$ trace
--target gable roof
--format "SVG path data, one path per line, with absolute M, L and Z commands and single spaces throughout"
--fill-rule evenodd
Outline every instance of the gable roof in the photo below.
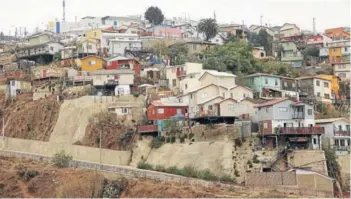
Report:
M 261 104 L 267 102 L 267 100 L 261 99 L 254 99 L 247 97 L 241 101 L 247 101 L 251 102 L 255 104 Z
M 246 89 L 250 91 L 252 91 L 254 90 L 245 86 L 237 85 L 235 86 L 234 86 L 228 89 L 229 90 L 230 90 L 240 87 Z
M 200 76 L 199 80 L 200 80 L 206 75 L 204 74 L 208 74 L 218 77 L 232 77 L 234 78 L 238 76 L 231 74 L 223 72 L 219 72 L 214 70 L 204 70 L 205 72 Z
M 268 106 L 272 106 L 279 103 L 283 102 L 290 99 L 285 98 L 282 98 L 280 99 L 276 99 L 265 102 L 255 106 L 257 108 L 267 107 Z
M 315 120 L 315 123 L 320 123 L 318 124 L 327 123 L 332 123 L 336 121 L 343 120 L 349 123 L 351 122 L 346 118 L 330 118 L 328 119 L 321 119 Z
M 283 76 L 270 74 L 262 73 L 256 73 L 242 77 L 245 78 L 250 77 L 265 76 L 280 78 L 287 79 L 294 79 L 296 78 L 292 78 Z
M 213 84 L 206 85 L 193 90 L 188 92 L 189 93 L 183 94 L 185 95 L 191 93 L 196 92 L 205 88 L 209 87 L 210 86 L 214 86 L 221 87 L 227 89 L 226 87 L 219 85 L 215 84 L 211 83 Z
M 221 96 L 218 96 L 214 97 L 203 102 L 197 104 L 200 105 L 201 105 L 216 99 L 219 98 L 225 99 Z
M 215 104 L 220 104 L 224 102 L 229 100 L 234 102 L 237 103 L 238 101 L 232 98 L 229 98 L 225 99 Z

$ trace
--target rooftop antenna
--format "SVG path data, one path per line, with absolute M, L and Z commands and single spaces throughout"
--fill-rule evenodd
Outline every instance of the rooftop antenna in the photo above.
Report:
M 63 13 L 62 22 L 65 22 L 65 14 L 66 16 L 65 9 L 65 0 L 63 0 L 63 5 L 62 3 L 63 7 Z
M 260 26 L 263 26 L 263 16 L 261 14 L 260 19 Z
M 313 18 L 313 33 L 315 36 L 316 32 L 316 20 L 317 19 Z

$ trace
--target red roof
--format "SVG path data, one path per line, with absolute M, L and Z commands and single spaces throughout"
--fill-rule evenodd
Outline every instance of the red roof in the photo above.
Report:
M 265 102 L 256 106 L 258 108 L 269 106 L 272 106 L 276 104 L 280 103 L 287 100 L 290 100 L 286 98 L 282 98 L 280 99 L 276 99 Z

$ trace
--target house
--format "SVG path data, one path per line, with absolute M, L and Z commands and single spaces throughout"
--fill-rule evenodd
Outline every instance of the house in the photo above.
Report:
M 258 33 L 262 30 L 265 30 L 270 36 L 274 37 L 275 35 L 275 34 L 274 30 L 269 27 L 264 26 L 252 25 L 249 28 L 250 32 L 255 32 L 253 33 L 260 34 Z
M 217 45 L 215 44 L 210 42 L 202 41 L 188 41 L 184 42 L 179 42 L 168 46 L 172 49 L 173 45 L 174 47 L 176 46 L 185 45 L 188 51 L 188 56 L 190 56 L 196 54 L 200 54 L 204 51 L 212 48 Z
M 339 77 L 334 75 L 320 74 L 321 75 L 316 75 L 316 77 L 323 79 L 330 80 L 331 82 L 331 91 L 332 91 L 331 95 L 332 99 L 338 100 L 339 98 L 340 100 L 339 89 L 339 83 L 340 79 Z
M 62 43 L 47 41 L 49 42 L 34 45 L 30 45 L 20 46 L 18 50 L 16 56 L 17 54 L 18 59 L 26 59 L 30 60 L 35 61 L 38 63 L 43 64 L 51 63 L 54 59 L 54 56 L 57 52 L 58 54 L 63 47 Z
M 236 86 L 235 81 L 236 75 L 228 73 L 215 71 L 216 70 L 204 70 L 204 71 L 202 74 L 199 78 L 199 86 L 205 86 L 211 84 L 216 84 L 227 88 L 231 87 Z
M 303 62 L 303 56 L 296 42 L 292 41 L 284 40 L 286 41 L 280 41 L 282 48 L 283 49 L 281 53 L 281 62 L 283 62 L 287 63 L 293 67 L 301 67 Z
M 131 25 L 129 26 L 128 26 L 125 32 L 125 34 L 137 34 L 139 35 L 146 32 L 148 30 L 141 27 L 138 25 Z
M 118 33 L 115 38 L 109 40 L 109 53 L 112 57 L 120 55 L 125 55 L 125 50 L 128 50 L 141 49 L 142 45 L 142 43 L 137 34 L 130 34 Z
M 253 56 L 258 59 L 265 58 L 266 56 L 266 50 L 265 52 L 264 47 L 254 47 L 252 51 Z
M 31 87 L 31 82 L 25 81 L 14 80 L 10 80 L 7 85 L 6 91 L 7 90 L 6 94 L 11 97 L 15 97 L 19 94 L 25 92 L 31 92 L 32 86 Z
M 142 22 L 140 17 L 138 16 L 121 17 L 119 16 L 104 16 L 106 17 L 102 17 L 101 20 L 102 25 L 108 25 L 116 27 L 123 26 L 128 26 L 132 25 L 141 24 Z
M 89 71 L 89 76 L 92 77 L 93 82 L 93 86 L 99 91 L 97 92 L 102 92 L 105 94 L 115 95 L 117 96 L 126 95 L 130 95 L 131 91 L 131 87 L 133 86 L 134 82 L 134 73 L 132 70 L 126 69 L 121 69 L 119 70 L 98 70 L 90 72 Z
M 296 24 L 286 23 L 280 28 L 280 29 L 279 33 L 282 39 L 282 37 L 288 37 L 292 36 L 299 35 L 301 34 L 301 30 L 300 29 Z
M 242 78 L 242 83 L 249 88 L 253 90 L 254 95 L 253 96 L 255 99 L 260 98 L 266 99 L 270 99 L 286 97 L 294 98 L 298 100 L 299 96 L 297 86 L 297 81 L 293 78 L 286 77 L 282 76 L 266 74 L 262 73 L 255 73 Z
M 248 30 L 246 26 L 245 25 L 233 24 L 224 24 L 219 26 L 219 31 L 218 31 L 220 34 L 227 35 L 227 33 L 231 33 L 230 34 L 238 39 L 247 40 L 247 34 Z
M 327 43 L 332 41 L 332 39 L 328 37 L 323 34 L 318 34 L 314 36 L 313 36 L 306 41 L 307 45 L 320 47 L 321 48 L 325 47 Z
M 105 62 L 102 58 L 97 56 L 91 55 L 92 56 L 88 56 L 81 58 L 81 67 L 82 71 L 92 72 L 93 71 L 99 70 L 103 68 L 105 64 Z
M 76 57 L 77 59 L 78 55 L 77 48 L 76 46 L 68 46 L 66 47 L 65 47 L 60 50 L 61 54 L 61 59 L 68 59 Z
M 223 35 L 219 34 L 217 34 L 214 38 L 210 39 L 210 42 L 218 45 L 223 45 L 225 41 L 225 37 Z
M 342 81 L 350 82 L 351 76 L 351 64 L 349 63 L 335 63 L 333 67 L 334 75 L 339 77 L 341 80 Z
M 339 28 L 335 28 L 327 29 L 325 31 L 325 35 L 332 39 L 333 40 L 341 40 L 350 39 L 350 28 L 342 27 L 337 27 Z
M 243 100 L 247 98 L 253 98 L 253 90 L 249 88 L 244 86 L 237 85 L 229 88 L 228 89 L 229 95 L 226 96 L 234 99 L 238 101 L 239 101 Z
M 90 38 L 86 38 L 78 42 L 78 53 L 80 57 L 82 57 L 92 55 L 98 55 L 100 47 L 100 41 L 97 39 Z
M 182 37 L 182 31 L 180 29 L 171 27 L 172 26 L 163 25 L 159 25 L 149 28 L 149 31 L 154 33 L 152 34 L 157 37 L 160 36 L 165 38 L 176 39 L 181 39 Z
M 350 61 L 350 39 L 346 40 L 340 40 L 329 42 L 328 42 L 326 46 L 329 50 L 329 61 L 331 64 L 344 63 L 349 63 Z
M 336 150 L 338 154 L 338 155 L 345 154 L 349 154 L 351 145 L 350 144 L 350 120 L 347 118 L 332 118 L 328 119 L 320 119 L 315 121 L 316 125 L 317 126 L 324 127 L 325 131 L 324 138 L 329 147 Z
M 183 117 L 187 117 L 188 109 L 188 105 L 184 103 L 170 102 L 153 101 L 148 107 L 147 110 L 147 116 L 148 120 L 162 120 L 169 119 L 175 116 L 182 115 Z
M 329 80 L 314 76 L 310 76 L 308 77 L 302 77 L 298 78 L 298 84 L 300 91 L 300 100 L 305 102 L 308 103 L 317 101 L 320 102 L 332 104 L 332 96 L 331 81 Z
M 9 53 L 0 53 L 0 72 L 2 73 L 8 71 L 5 69 L 10 69 L 13 62 L 14 60 L 15 62 L 15 56 Z
M 329 48 L 325 47 L 321 48 L 319 50 L 319 57 L 321 62 L 328 63 L 329 61 Z
M 132 108 L 134 107 L 128 105 L 124 106 L 113 106 L 113 105 L 108 107 L 108 112 L 113 113 L 115 113 L 117 116 L 117 120 L 132 120 L 133 118 L 133 112 Z
M 140 76 L 140 62 L 133 58 L 129 58 L 121 56 L 117 56 L 106 60 L 107 62 L 106 70 L 126 69 L 130 69 L 134 71 L 137 76 Z
M 322 142 L 321 137 L 324 133 L 324 127 L 315 127 L 314 113 L 313 106 L 299 102 L 296 102 L 285 98 L 273 100 L 257 105 L 255 109 L 257 112 L 256 116 L 259 120 L 259 130 L 264 146 L 276 148 L 277 146 L 284 148 L 285 146 L 291 148 L 316 149 L 321 149 L 321 144 Z

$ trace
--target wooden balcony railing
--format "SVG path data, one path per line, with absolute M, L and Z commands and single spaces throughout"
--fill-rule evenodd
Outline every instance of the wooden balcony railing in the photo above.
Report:
M 279 128 L 279 126 L 276 130 L 277 134 L 292 135 L 300 135 L 304 134 L 311 135 L 319 135 L 324 134 L 324 127 L 285 127 Z
M 349 131 L 345 130 L 338 130 L 334 131 L 334 136 L 350 136 L 351 134 L 349 129 Z

